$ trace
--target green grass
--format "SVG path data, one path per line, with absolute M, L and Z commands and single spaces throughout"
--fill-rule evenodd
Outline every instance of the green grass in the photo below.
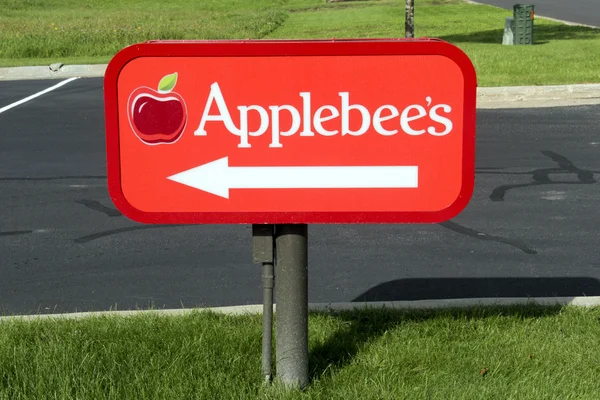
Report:
M 0 399 L 246 399 L 255 398 L 280 399 L 593 399 L 600 393 L 600 309 L 550 308 L 529 306 L 445 311 L 404 311 L 376 310 L 310 315 L 310 383 L 304 393 L 288 392 L 276 386 L 263 387 L 260 372 L 261 316 L 225 316 L 198 312 L 178 317 L 151 315 L 131 317 L 107 317 L 71 320 L 4 321 L 0 325 Z
M 105 63 L 120 49 L 134 43 L 155 39 L 314 38 L 403 37 L 404 0 L 371 0 L 328 3 L 324 0 L 116 0 L 0 0 L 0 65 L 5 66 L 49 64 L 53 62 L 74 63 Z M 514 85 L 529 85 L 600 82 L 600 30 L 565 25 L 537 18 L 534 46 L 501 46 L 504 20 L 511 12 L 493 7 L 469 4 L 461 0 L 420 0 L 416 5 L 416 35 L 442 38 L 457 45 L 467 52 L 475 64 L 481 86 Z
M 489 6 L 466 4 L 461 0 L 420 0 L 415 7 L 416 36 L 440 38 L 457 45 L 467 53 L 475 65 L 480 86 L 527 85 L 539 85 L 600 82 L 600 30 L 577 26 L 569 26 L 538 18 L 535 22 L 535 46 L 502 46 L 504 18 L 511 15 L 509 11 Z M 404 9 L 400 5 L 401 1 L 358 4 L 350 7 L 328 8 L 291 13 L 284 25 L 266 36 L 272 38 L 304 38 L 399 37 L 403 36 Z

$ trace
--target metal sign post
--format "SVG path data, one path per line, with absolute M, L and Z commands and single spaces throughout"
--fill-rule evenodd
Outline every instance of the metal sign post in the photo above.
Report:
M 274 225 L 268 224 L 263 225 L 253 224 L 252 229 L 253 263 L 262 263 L 263 304 L 263 322 L 262 345 L 262 372 L 266 383 L 270 383 L 272 376 L 272 336 L 273 312 L 274 263 Z
M 276 337 L 277 353 L 276 368 L 278 380 L 288 387 L 304 388 L 308 383 L 308 271 L 307 224 L 263 225 L 254 224 L 252 228 L 253 262 L 262 264 L 263 304 L 262 372 L 266 383 L 270 382 L 272 377 L 272 333 L 273 311 L 274 262 L 276 262 L 278 279 L 276 284 L 277 304 L 277 332 Z
M 414 0 L 406 0 L 406 4 L 405 27 L 405 37 L 408 38 L 414 38 Z
M 276 265 L 277 271 L 276 294 L 277 311 L 276 316 L 276 365 L 277 379 L 286 386 L 304 388 L 308 383 L 308 269 L 307 224 L 285 224 L 276 226 Z

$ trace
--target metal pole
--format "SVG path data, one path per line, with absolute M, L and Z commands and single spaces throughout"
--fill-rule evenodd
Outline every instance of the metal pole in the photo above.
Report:
M 273 314 L 273 298 L 274 276 L 274 267 L 273 262 L 265 262 L 262 266 L 263 300 L 263 325 L 262 348 L 262 372 L 265 379 L 265 383 L 270 383 L 272 376 L 272 336 Z
M 271 382 L 272 372 L 272 342 L 273 308 L 274 267 L 274 225 L 264 225 L 254 224 L 252 230 L 253 262 L 262 264 L 263 304 L 263 324 L 262 347 L 262 372 L 266 383 Z
M 277 269 L 276 296 L 277 302 L 276 323 L 276 367 L 277 379 L 286 386 L 303 389 L 308 383 L 308 269 L 307 224 L 284 224 L 276 226 L 275 241 L 276 265 Z
M 408 38 L 414 38 L 414 0 L 406 0 L 405 23 L 405 37 Z

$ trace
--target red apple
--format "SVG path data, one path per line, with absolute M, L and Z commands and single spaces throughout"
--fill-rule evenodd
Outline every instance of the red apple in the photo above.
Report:
M 187 112 L 184 100 L 178 93 L 172 91 L 177 81 L 177 73 L 165 76 L 160 82 L 158 91 L 148 87 L 139 87 L 132 92 L 128 101 L 128 115 L 131 127 L 138 138 L 146 144 L 156 144 L 173 143 L 179 139 L 185 127 L 187 120 Z

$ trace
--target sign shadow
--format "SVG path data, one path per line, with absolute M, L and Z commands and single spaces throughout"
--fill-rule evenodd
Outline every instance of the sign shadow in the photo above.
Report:
M 600 281 L 594 278 L 586 277 L 565 277 L 531 278 L 505 277 L 503 278 L 432 278 L 398 279 L 382 283 L 366 291 L 355 298 L 353 302 L 429 300 L 444 299 L 474 298 L 545 297 L 600 296 Z
M 484 320 L 488 318 L 496 318 L 500 314 L 507 316 L 517 316 L 524 320 L 556 315 L 564 308 L 560 305 L 552 306 L 529 305 L 513 306 L 515 305 L 465 309 L 407 310 L 387 308 L 369 309 L 362 309 L 351 311 L 312 313 L 320 316 L 338 319 L 341 323 L 341 327 L 321 342 L 311 347 L 309 354 L 309 376 L 312 381 L 328 375 L 334 375 L 352 363 L 353 359 L 362 351 L 389 331 L 408 322 L 422 322 L 441 317 L 463 320 Z

